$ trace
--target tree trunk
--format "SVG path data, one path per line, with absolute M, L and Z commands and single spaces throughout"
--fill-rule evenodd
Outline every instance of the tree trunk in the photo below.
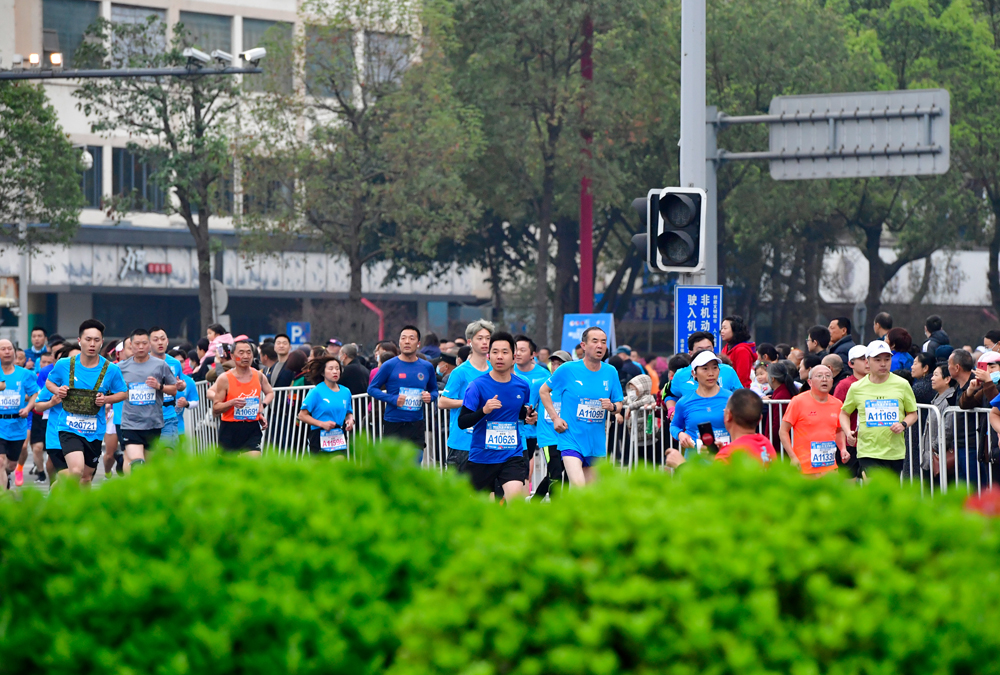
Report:
M 991 203 L 995 217 L 994 231 L 989 243 L 988 285 L 994 310 L 1000 317 L 1000 199 L 994 199 L 991 194 Z
M 924 261 L 925 263 L 921 283 L 910 302 L 911 305 L 918 305 L 922 303 L 929 291 L 933 268 L 931 256 L 927 256 Z
M 554 198 L 555 184 L 554 178 L 555 170 L 554 158 L 545 158 L 545 164 L 543 182 L 543 193 L 538 222 L 539 233 L 538 240 L 538 251 L 536 263 L 535 333 L 536 339 L 545 341 L 549 333 L 548 313 L 549 309 L 549 297 L 548 274 L 550 231 Z
M 557 243 L 555 289 L 553 306 L 552 329 L 555 338 L 560 338 L 564 314 L 577 312 L 578 306 L 578 286 L 574 283 L 579 274 L 579 268 L 577 262 L 577 252 L 579 248 L 579 226 L 577 221 L 563 219 L 557 222 L 556 229 L 556 239 Z
M 212 281 L 212 273 L 210 240 L 208 234 L 208 215 L 199 213 L 197 226 L 193 223 L 193 218 L 186 219 L 187 223 L 195 241 L 198 266 L 198 292 L 200 311 L 201 335 L 205 335 L 209 325 L 215 322 L 213 314 Z
M 881 224 L 874 226 L 865 226 L 863 230 L 865 234 L 865 245 L 863 252 L 869 264 L 869 275 L 868 291 L 865 301 L 867 315 L 870 319 L 876 316 L 880 310 L 881 304 L 881 294 L 888 280 L 885 277 L 885 264 L 879 255 L 882 230 Z

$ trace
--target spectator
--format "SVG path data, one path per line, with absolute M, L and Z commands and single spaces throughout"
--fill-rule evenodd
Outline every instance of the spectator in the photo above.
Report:
M 768 380 L 772 392 L 765 400 L 773 401 L 768 406 L 768 414 L 764 420 L 764 428 L 763 433 L 770 438 L 773 432 L 776 439 L 784 413 L 787 407 L 783 402 L 790 401 L 797 393 L 797 388 L 793 372 L 782 361 L 768 365 L 767 370 Z
M 851 320 L 846 317 L 836 317 L 830 323 L 828 328 L 831 338 L 830 354 L 834 354 L 840 357 L 842 361 L 841 366 L 841 371 L 845 371 L 849 359 L 848 355 L 851 348 L 856 346 L 852 336 L 852 327 Z
M 987 332 L 983 340 L 984 345 L 991 351 L 998 351 L 996 346 L 1000 341 L 1000 330 L 992 330 Z
M 932 355 L 938 357 L 937 351 L 939 347 L 950 345 L 950 340 L 947 334 L 943 329 L 943 323 L 941 317 L 937 315 L 931 315 L 926 319 L 924 329 L 927 340 L 924 344 L 921 351 Z
M 441 358 L 436 367 L 437 373 L 437 379 L 439 392 L 443 392 L 447 383 L 449 375 L 457 366 L 457 355 L 450 353 L 442 353 Z
M 306 384 L 306 367 L 309 360 L 304 353 L 298 350 L 293 350 L 289 354 L 279 375 L 277 387 L 302 386 Z
M 791 349 L 787 359 L 794 364 L 796 371 L 799 368 L 806 354 L 801 350 L 797 348 Z
M 423 344 L 420 352 L 432 360 L 441 357 L 440 341 L 438 336 L 434 333 L 427 333 L 423 339 Z
M 540 365 L 548 369 L 549 365 L 547 364 L 551 354 L 550 348 L 542 346 L 538 349 L 536 353 L 536 362 Z
M 337 338 L 331 338 L 328 342 L 325 348 L 326 354 L 339 359 L 343 343 Z
M 789 359 L 792 350 L 791 346 L 785 343 L 780 343 L 774 346 L 779 356 L 779 360 Z
M 673 355 L 668 361 L 668 367 L 663 393 L 663 399 L 673 395 L 671 391 L 671 385 L 678 371 L 688 368 L 691 362 L 691 356 L 682 353 Z M 672 413 L 673 409 L 671 406 L 667 412 Z
M 752 384 L 753 368 L 757 358 L 757 353 L 748 328 L 742 317 L 738 315 L 729 315 L 722 320 L 720 331 L 720 338 L 723 344 L 722 355 L 730 359 L 743 387 L 747 388 Z
M 645 363 L 643 367 L 645 373 L 650 377 L 652 385 L 652 391 L 657 392 L 661 391 L 660 384 L 660 375 L 656 368 L 656 365 L 658 357 L 654 354 L 647 354 L 644 359 Z
M 783 357 L 779 353 L 775 346 L 770 343 L 763 343 L 757 347 L 758 356 L 765 366 L 778 361 L 783 358 L 787 358 L 787 354 Z
M 322 346 L 317 345 L 309 349 L 307 356 L 307 361 L 309 362 L 329 356 L 328 350 Z M 342 380 L 338 381 L 338 386 L 342 385 Z M 323 382 L 323 378 L 320 378 L 319 382 Z
M 749 388 L 763 398 L 770 396 L 772 390 L 768 378 L 768 364 L 759 360 L 755 366 L 754 375 L 754 380 Z
M 895 372 L 899 370 L 910 370 L 913 362 L 913 357 L 909 354 L 912 344 L 912 338 L 907 330 L 903 328 L 892 328 L 887 332 L 886 339 L 892 351 L 891 371 Z
M 460 347 L 467 346 L 467 340 L 462 336 L 458 336 L 452 340 L 455 344 Z
M 830 331 L 825 327 L 817 325 L 809 329 L 806 342 L 807 352 L 822 357 L 827 355 L 831 339 Z
M 880 340 L 885 340 L 885 337 L 889 331 L 893 328 L 893 320 L 891 315 L 886 312 L 881 312 L 875 316 L 873 326 L 876 338 Z
M 959 399 L 959 406 L 963 409 L 968 410 L 990 407 L 990 402 L 1000 394 L 998 387 L 1000 383 L 1000 353 L 991 351 L 982 355 L 977 363 L 977 367 L 967 389 Z
M 975 416 L 958 415 L 955 421 L 956 456 L 957 476 L 959 480 L 967 480 L 973 487 L 989 485 L 989 465 L 980 465 L 977 450 L 977 434 L 976 429 L 977 421 Z M 966 393 L 972 381 L 975 364 L 970 353 L 960 349 L 952 352 L 948 360 L 948 371 L 957 389 L 949 400 L 949 406 L 958 406 L 962 395 Z
M 822 364 L 823 358 L 816 354 L 807 354 L 802 361 L 798 369 L 799 381 L 802 385 L 799 389 L 800 393 L 807 391 L 809 387 L 808 381 L 809 379 L 809 373 L 814 367 Z
M 831 391 L 844 379 L 847 377 L 848 373 L 844 367 L 844 363 L 839 354 L 832 353 L 823 358 L 822 364 L 830 369 L 833 380 L 832 379 Z
M 342 366 L 343 366 L 339 384 L 346 387 L 354 396 L 366 393 L 369 384 L 370 372 L 358 359 L 358 345 L 353 343 L 342 346 L 340 353 Z
M 387 340 L 377 344 L 375 351 L 375 368 L 372 369 L 369 376 L 369 386 L 380 366 L 387 361 L 392 358 L 399 355 L 399 347 L 392 341 Z
M 948 365 L 939 365 L 934 368 L 931 378 L 931 385 L 935 396 L 930 403 L 941 411 L 944 422 L 944 434 L 946 447 L 951 444 L 955 415 L 944 415 L 945 411 L 956 394 L 956 386 L 950 375 Z M 920 466 L 923 471 L 933 471 L 940 466 L 939 455 L 942 450 L 938 433 L 938 416 L 930 413 L 926 418 L 924 432 L 920 445 Z M 951 458 L 950 465 L 954 463 L 955 459 Z
M 934 392 L 930 382 L 933 370 L 936 365 L 936 359 L 927 354 L 921 353 L 916 356 L 911 367 L 911 374 L 913 378 L 913 382 L 912 387 L 915 398 L 918 404 L 930 404 L 934 397 Z
M 627 382 L 643 374 L 643 368 L 632 360 L 632 349 L 627 345 L 622 345 L 616 349 L 615 354 L 621 358 L 622 362 L 622 372 L 625 379 L 623 383 L 623 391 L 625 391 Z

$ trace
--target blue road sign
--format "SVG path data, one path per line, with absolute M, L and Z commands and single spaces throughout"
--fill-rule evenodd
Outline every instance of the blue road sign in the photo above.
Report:
M 608 340 L 608 349 L 612 354 L 616 346 L 614 314 L 564 314 L 563 328 L 560 348 L 573 355 L 576 347 L 581 341 L 583 331 L 592 326 L 600 328 L 606 333 Z
M 683 286 L 677 285 L 675 289 L 674 317 L 675 353 L 687 353 L 687 339 L 693 332 L 704 331 L 713 334 L 717 348 L 720 344 L 720 329 L 723 316 L 722 312 L 723 290 L 722 286 Z
M 289 337 L 291 345 L 295 346 L 299 346 L 310 342 L 311 325 L 310 322 L 287 322 L 286 327 L 286 332 Z

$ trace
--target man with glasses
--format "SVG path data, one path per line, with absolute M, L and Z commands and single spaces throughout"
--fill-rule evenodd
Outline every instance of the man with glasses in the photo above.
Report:
M 847 462 L 851 458 L 846 450 L 845 435 L 840 426 L 841 401 L 829 394 L 833 384 L 833 373 L 825 364 L 813 367 L 809 374 L 809 391 L 794 397 L 789 404 L 783 417 L 779 433 L 782 446 L 791 459 L 793 466 L 798 466 L 804 475 L 820 475 L 837 471 L 836 456 L 840 452 L 842 461 Z M 794 444 L 791 438 L 794 431 Z

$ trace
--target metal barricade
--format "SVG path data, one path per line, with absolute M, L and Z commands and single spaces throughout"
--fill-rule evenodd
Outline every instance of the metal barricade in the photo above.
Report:
M 942 455 L 942 476 L 947 471 L 947 479 L 958 489 L 964 488 L 968 492 L 975 491 L 978 495 L 985 489 L 992 487 L 998 468 L 991 459 L 998 454 L 998 439 L 989 422 L 991 408 L 981 408 L 966 410 L 956 407 L 949 407 L 944 411 L 943 434 L 942 446 L 947 450 Z M 945 465 L 945 455 L 949 459 Z

